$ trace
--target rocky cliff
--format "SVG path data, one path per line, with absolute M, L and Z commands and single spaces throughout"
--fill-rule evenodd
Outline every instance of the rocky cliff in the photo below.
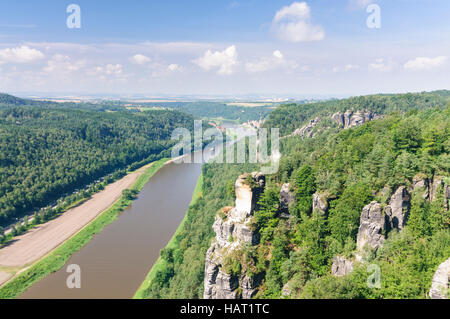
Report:
M 431 299 L 448 299 L 450 294 L 449 290 L 450 274 L 450 257 L 438 267 L 433 277 L 432 281 L 432 285 L 430 290 L 429 295 Z
M 332 115 L 331 119 L 338 124 L 341 128 L 345 129 L 359 126 L 367 122 L 377 119 L 381 117 L 370 111 L 356 111 L 348 110 L 345 112 L 338 112 Z M 297 128 L 293 133 L 287 136 L 299 136 L 303 139 L 306 138 L 310 138 L 314 137 L 315 133 L 315 127 L 323 120 L 319 117 L 310 120 L 310 122 L 300 128 Z
M 306 125 L 300 128 L 295 130 L 293 133 L 294 136 L 299 136 L 303 138 L 312 138 L 314 135 L 313 130 L 321 120 L 318 116 L 316 119 L 310 120 L 309 124 Z
M 326 194 L 321 194 L 317 192 L 313 194 L 313 198 L 312 209 L 313 211 L 317 211 L 324 215 L 327 215 L 328 213 L 329 207 L 328 198 Z
M 280 217 L 284 218 L 288 218 L 289 216 L 289 206 L 295 201 L 295 197 L 294 193 L 291 192 L 289 183 L 287 183 L 282 185 L 280 192 L 280 208 L 279 206 L 280 213 Z
M 331 271 L 333 275 L 338 276 L 343 276 L 348 274 L 353 271 L 354 267 L 353 261 L 347 259 L 342 256 L 335 256 L 333 260 L 332 268 Z
M 250 299 L 256 292 L 256 288 L 259 284 L 257 277 L 249 277 L 246 273 L 238 274 L 231 273 L 224 268 L 225 259 L 241 248 L 248 244 L 255 245 L 259 242 L 258 233 L 251 229 L 251 218 L 254 212 L 257 208 L 257 203 L 260 196 L 264 189 L 265 183 L 265 176 L 259 173 L 255 173 L 240 175 L 235 184 L 235 191 L 236 197 L 235 206 L 230 209 L 223 210 L 216 218 L 213 226 L 216 236 L 214 241 L 208 250 L 206 256 L 204 290 L 204 299 L 234 299 L 239 298 Z
M 379 118 L 380 117 L 370 111 L 357 111 L 355 112 L 351 110 L 347 110 L 345 113 L 341 112 L 338 112 L 332 115 L 331 118 L 342 127 L 345 129 L 358 126 L 363 124 L 366 122 Z
M 357 247 L 358 251 L 363 251 L 364 247 L 367 245 L 374 249 L 380 248 L 385 239 L 385 234 L 389 221 L 387 217 L 384 213 L 380 204 L 374 201 L 364 207 L 360 219 L 360 224 L 357 236 Z
M 404 186 L 400 186 L 392 195 L 388 204 L 383 209 L 380 203 L 373 201 L 364 207 L 360 219 L 360 224 L 357 236 L 357 245 L 356 260 L 361 262 L 363 253 L 366 246 L 372 249 L 376 250 L 381 247 L 389 234 L 393 230 L 401 231 L 407 223 L 410 211 L 411 201 L 411 193 L 421 190 L 423 198 L 432 201 L 436 199 L 437 193 L 442 186 L 444 195 L 445 209 L 449 209 L 448 205 L 450 197 L 450 190 L 448 185 L 444 185 L 442 177 L 434 177 L 430 180 L 422 174 L 418 174 L 413 179 L 412 186 L 409 190 Z M 333 274 L 339 276 L 347 274 L 353 270 L 353 261 L 340 256 L 336 256 L 333 261 L 332 270 Z

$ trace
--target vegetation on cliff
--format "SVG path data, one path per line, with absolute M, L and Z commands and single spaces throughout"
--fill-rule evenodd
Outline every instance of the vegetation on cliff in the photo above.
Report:
M 254 215 L 256 228 L 262 237 L 258 245 L 244 249 L 243 253 L 251 257 L 238 260 L 252 260 L 252 264 L 229 268 L 233 271 L 251 269 L 263 276 L 256 298 L 281 298 L 285 287 L 290 298 L 426 298 L 433 273 L 438 265 L 450 256 L 450 215 L 443 198 L 444 185 L 449 185 L 450 157 L 450 105 L 444 92 L 397 95 L 381 95 L 311 104 L 281 106 L 270 114 L 265 126 L 282 128 L 283 135 L 289 134 L 315 116 L 323 117 L 313 138 L 289 137 L 282 139 L 280 168 L 276 174 L 268 176 L 266 189 L 260 200 L 259 210 Z M 183 258 L 173 258 L 173 271 L 170 276 L 154 284 L 148 296 L 154 298 L 166 297 L 189 298 L 202 296 L 205 252 L 213 235 L 211 227 L 217 212 L 224 206 L 232 204 L 233 197 L 226 190 L 241 172 L 250 172 L 256 169 L 237 165 L 207 165 L 204 169 L 204 186 L 212 195 L 206 195 L 188 213 L 202 223 L 188 223 L 178 240 L 182 249 L 171 256 L 178 256 L 183 251 Z M 391 195 L 400 186 L 412 187 L 413 179 L 418 175 L 433 181 L 443 176 L 443 182 L 436 190 L 436 196 L 432 202 L 416 191 L 412 195 L 409 220 L 402 232 L 392 231 L 379 251 L 368 251 L 368 261 L 380 267 L 382 279 L 379 287 L 369 288 L 367 281 L 370 275 L 365 264 L 358 265 L 348 276 L 338 277 L 330 274 L 334 255 L 341 255 L 351 258 L 355 254 L 357 234 L 363 207 L 373 200 L 385 206 Z M 350 108 L 372 111 L 384 117 L 344 131 L 329 118 L 334 112 L 345 111 Z M 288 181 L 297 200 L 289 209 L 290 219 L 282 218 L 274 209 L 279 203 L 279 189 Z M 314 193 L 325 194 L 330 206 L 326 213 L 311 209 Z M 200 244 L 199 234 L 206 234 Z

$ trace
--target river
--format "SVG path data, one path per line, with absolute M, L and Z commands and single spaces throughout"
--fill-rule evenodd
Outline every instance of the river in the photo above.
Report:
M 201 172 L 201 164 L 177 163 L 172 162 L 162 167 L 157 173 L 152 176 L 139 194 L 137 199 L 125 210 L 121 213 L 117 220 L 107 226 L 79 251 L 73 254 L 66 264 L 58 271 L 49 275 L 29 288 L 20 298 L 46 298 L 50 299 L 57 298 L 66 299 L 81 298 L 85 299 L 106 298 L 132 298 L 158 257 L 161 249 L 165 247 L 185 215 L 193 194 L 194 189 Z M 66 282 L 68 277 L 67 268 L 71 263 L 79 266 L 81 270 L 81 288 L 68 289 Z M 249 135 L 244 131 L 238 135 Z M 226 127 L 233 127 L 231 123 Z

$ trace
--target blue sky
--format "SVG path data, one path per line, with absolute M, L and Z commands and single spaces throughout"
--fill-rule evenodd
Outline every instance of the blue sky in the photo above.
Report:
M 217 94 L 236 95 L 253 93 L 264 95 L 350 95 L 371 93 L 416 91 L 450 88 L 449 70 L 450 44 L 450 0 L 322 0 L 298 1 L 255 0 L 127 1 L 81 0 L 65 1 L 57 0 L 35 1 L 31 0 L 11 1 L 5 0 L 0 3 L 0 92 L 40 92 L 85 94 L 110 93 L 161 95 L 166 94 Z M 68 29 L 66 8 L 71 2 L 81 7 L 81 29 Z M 367 26 L 367 7 L 374 4 L 380 8 L 381 28 L 372 29 Z

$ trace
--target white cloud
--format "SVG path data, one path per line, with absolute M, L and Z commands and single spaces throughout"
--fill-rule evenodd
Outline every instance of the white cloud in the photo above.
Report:
M 122 75 L 123 71 L 122 66 L 121 64 L 107 64 L 105 68 L 105 74 L 108 75 L 113 75 L 118 76 Z
M 91 76 L 97 77 L 102 80 L 105 80 L 124 79 L 128 77 L 123 72 L 123 66 L 120 64 L 105 64 L 107 65 L 100 66 L 96 66 L 88 70 L 87 69 L 86 75 Z
M 22 46 L 14 48 L 8 48 L 0 50 L 0 63 L 10 62 L 13 63 L 28 63 L 36 61 L 45 58 L 44 54 L 40 51 L 29 47 L 25 45 L 26 46 Z
M 436 69 L 446 64 L 447 58 L 446 56 L 439 56 L 434 58 L 422 57 L 418 57 L 414 59 L 408 61 L 404 64 L 404 68 L 408 70 L 419 71 Z
M 350 0 L 349 3 L 350 7 L 354 8 L 358 8 L 359 9 L 365 8 L 369 5 L 373 3 L 373 0 Z
M 212 69 L 218 69 L 217 73 L 221 75 L 231 75 L 234 71 L 234 67 L 237 63 L 237 51 L 235 45 L 232 45 L 224 50 L 212 52 L 211 50 L 206 51 L 203 56 L 193 61 L 195 63 L 203 69 L 208 71 Z
M 279 50 L 275 50 L 273 53 L 273 56 L 278 59 L 283 59 L 284 57 L 280 51 Z
M 347 64 L 344 66 L 336 66 L 332 69 L 334 73 L 347 72 L 354 70 L 359 69 L 359 65 L 351 64 Z
M 391 61 L 387 61 L 384 59 L 380 58 L 380 59 L 375 60 L 375 62 L 369 64 L 368 67 L 369 71 L 384 72 L 391 72 L 394 67 L 394 63 Z
M 280 51 L 278 50 L 277 50 L 273 52 L 271 57 L 264 57 L 255 62 L 250 62 L 246 63 L 245 67 L 248 72 L 253 73 L 264 72 L 275 68 L 285 63 L 284 57 Z
M 54 54 L 47 64 L 42 70 L 47 73 L 58 74 L 65 74 L 79 70 L 85 66 L 86 62 L 85 60 L 80 60 L 72 62 L 69 57 L 61 54 Z
M 168 70 L 173 72 L 174 71 L 180 70 L 178 69 L 180 68 L 178 64 L 171 64 L 168 66 Z
M 292 42 L 321 41 L 325 35 L 324 29 L 319 25 L 313 25 L 311 22 L 311 12 L 310 8 L 306 2 L 293 2 L 290 6 L 286 6 L 277 11 L 272 23 L 272 27 L 278 38 L 285 41 Z
M 144 55 L 140 54 L 137 54 L 130 58 L 131 62 L 135 63 L 136 64 L 141 65 L 150 62 L 151 60 L 150 58 Z

